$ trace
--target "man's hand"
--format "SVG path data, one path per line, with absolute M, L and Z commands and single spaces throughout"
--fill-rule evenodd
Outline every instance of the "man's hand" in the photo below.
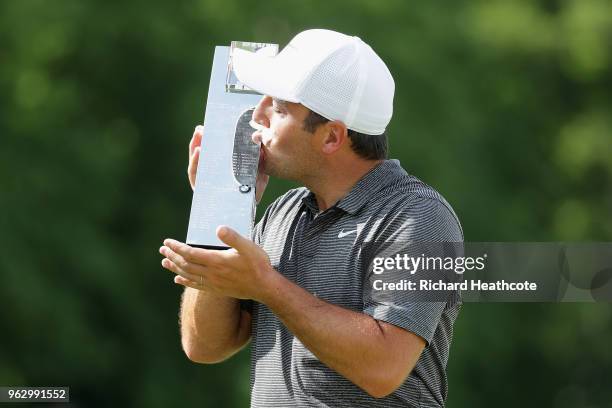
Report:
M 191 140 L 189 144 L 189 149 L 188 170 L 187 170 L 189 181 L 193 191 L 195 187 L 196 176 L 200 153 L 201 149 L 201 145 L 203 133 L 203 126 L 197 125 L 195 129 Z
M 192 190 L 195 189 L 197 171 L 201 148 L 203 133 L 203 125 L 198 125 L 195 129 L 191 140 L 189 144 L 189 152 L 188 167 L 187 171 L 189 180 Z M 265 174 L 263 170 L 263 163 L 262 154 L 260 150 L 260 158 L 255 190 L 257 203 L 259 203 L 267 186 L 269 179 L 269 175 Z M 253 142 L 258 143 L 255 138 L 253 136 Z
M 177 274 L 174 282 L 194 289 L 237 299 L 252 299 L 269 307 L 285 325 L 318 359 L 374 397 L 380 398 L 390 394 L 403 383 L 415 365 L 425 345 L 425 340 L 410 332 L 362 313 L 337 306 L 320 299 L 284 277 L 271 266 L 268 256 L 261 248 L 228 227 L 222 226 L 217 229 L 217 236 L 232 248 L 226 251 L 198 249 L 167 238 L 159 252 L 167 258 L 162 260 L 163 267 Z M 240 331 L 224 329 L 230 335 L 220 343 L 233 345 L 227 349 L 197 352 L 197 346 L 187 341 L 186 351 L 192 360 L 203 362 L 219 362 L 234 353 L 247 342 L 250 335 L 250 314 L 241 313 L 240 324 L 233 320 L 230 327 L 240 327 Z M 213 320 L 217 324 L 224 323 Z
M 232 248 L 228 250 L 210 250 L 191 247 L 178 241 L 170 239 L 164 240 L 164 245 L 160 249 L 160 253 L 166 257 L 162 261 L 163 267 L 177 274 L 174 281 L 178 284 L 200 290 L 209 291 L 216 294 L 241 299 L 261 299 L 268 284 L 278 272 L 272 268 L 268 257 L 264 250 L 248 239 L 242 236 L 227 226 L 221 226 L 216 229 L 218 238 Z

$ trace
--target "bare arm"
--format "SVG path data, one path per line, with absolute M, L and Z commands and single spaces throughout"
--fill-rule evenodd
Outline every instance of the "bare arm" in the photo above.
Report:
M 348 310 L 321 300 L 279 274 L 274 273 L 270 275 L 273 282 L 262 296 L 261 302 L 266 304 L 318 359 L 376 398 L 384 397 L 401 385 L 414 367 L 426 344 L 424 339 L 410 332 L 385 322 L 379 321 L 366 314 Z
M 190 360 L 200 363 L 215 363 L 225 360 L 234 354 L 247 344 L 251 335 L 251 314 L 247 311 L 240 309 L 239 301 L 234 298 L 213 294 L 186 286 L 182 299 L 180 317 L 181 340 L 184 351 Z
M 225 227 L 217 229 L 218 238 L 233 248 L 224 252 L 193 248 L 172 239 L 165 240 L 162 252 L 166 257 L 165 267 L 176 273 L 175 282 L 188 286 L 202 276 L 203 286 L 213 293 L 234 298 L 251 299 L 267 305 L 308 349 L 322 362 L 373 396 L 379 398 L 388 395 L 401 385 L 414 367 L 425 345 L 425 340 L 415 334 L 388 323 L 379 321 L 364 313 L 352 311 L 323 301 L 284 277 L 271 266 L 267 254 L 258 246 L 229 228 Z M 230 337 L 227 341 L 236 348 L 238 337 Z

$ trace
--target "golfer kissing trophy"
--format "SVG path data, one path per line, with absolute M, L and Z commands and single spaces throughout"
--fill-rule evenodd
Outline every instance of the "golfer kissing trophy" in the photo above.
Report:
M 216 46 L 215 50 L 204 120 L 204 129 L 186 240 L 187 244 L 196 247 L 214 249 L 228 249 L 227 245 L 216 237 L 216 228 L 220 225 L 227 225 L 246 237 L 250 239 L 255 219 L 256 200 L 255 192 L 260 146 L 252 142 L 251 136 L 254 131 L 250 123 L 254 107 L 262 96 L 239 82 L 233 71 L 232 62 L 233 51 L 238 48 L 272 57 L 278 52 L 278 44 L 272 44 L 232 41 L 230 47 Z

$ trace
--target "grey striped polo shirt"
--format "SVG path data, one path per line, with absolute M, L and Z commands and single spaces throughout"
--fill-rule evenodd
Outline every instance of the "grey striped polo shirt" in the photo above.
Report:
M 398 290 L 383 300 L 373 298 L 366 286 L 371 274 L 370 264 L 379 244 L 382 252 L 385 242 L 396 239 L 432 242 L 462 242 L 463 234 L 458 218 L 446 200 L 431 187 L 404 171 L 397 160 L 386 160 L 371 170 L 334 206 L 320 213 L 314 195 L 306 188 L 291 189 L 270 205 L 254 230 L 254 241 L 267 252 L 274 267 L 286 277 L 319 298 L 350 310 L 361 312 L 414 333 L 426 340 L 427 345 L 412 372 L 398 389 L 384 398 L 374 398 L 318 360 L 282 323 L 267 306 L 256 302 L 245 302 L 244 306 L 252 310 L 251 379 L 251 406 L 264 408 L 279 407 L 442 407 L 447 396 L 447 382 L 446 369 L 453 332 L 453 325 L 461 306 L 460 300 L 441 302 L 417 302 L 404 292 Z M 362 250 L 367 243 L 370 250 Z

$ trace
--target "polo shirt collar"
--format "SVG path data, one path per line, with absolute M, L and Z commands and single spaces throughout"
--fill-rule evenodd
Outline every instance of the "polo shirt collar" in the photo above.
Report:
M 398 160 L 393 159 L 391 160 L 385 160 L 365 174 L 353 187 L 348 194 L 338 201 L 332 208 L 336 207 L 350 214 L 355 214 L 367 203 L 374 194 L 383 188 L 394 182 L 397 177 L 407 174 L 400 164 Z M 314 193 L 310 192 L 303 199 L 304 204 L 316 213 L 318 211 L 318 207 Z

